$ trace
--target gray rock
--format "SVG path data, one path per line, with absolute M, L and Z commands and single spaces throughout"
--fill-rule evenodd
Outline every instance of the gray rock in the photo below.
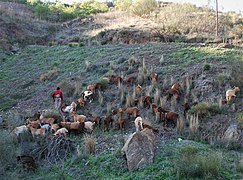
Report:
M 231 124 L 224 133 L 223 138 L 222 136 L 223 141 L 227 143 L 228 142 L 230 142 L 239 141 L 241 136 L 241 133 L 239 132 L 237 124 Z
M 153 163 L 154 154 L 155 146 L 155 136 L 152 130 L 145 128 L 142 132 L 139 131 L 132 134 L 128 137 L 124 146 L 121 151 L 123 155 L 127 156 L 126 157 L 128 169 L 130 171 L 134 171 L 140 168 L 150 164 Z

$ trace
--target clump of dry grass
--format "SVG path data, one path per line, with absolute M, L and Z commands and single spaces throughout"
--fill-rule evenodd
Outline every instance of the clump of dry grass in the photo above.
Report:
M 193 136 L 197 134 L 198 132 L 199 125 L 199 121 L 198 114 L 194 114 L 190 116 L 189 121 L 189 127 L 190 135 Z
M 100 105 L 103 105 L 104 103 L 104 98 L 100 91 L 98 91 L 98 101 Z
M 138 70 L 137 80 L 138 84 L 143 84 L 146 77 L 146 73 L 143 68 L 144 67 L 139 67 Z
M 133 68 L 135 65 L 136 64 L 138 63 L 138 58 L 134 56 L 131 56 L 128 60 L 129 69 Z
M 177 124 L 176 128 L 178 133 L 181 134 L 182 133 L 184 129 L 185 123 L 184 117 L 180 116 L 177 122 Z
M 165 61 L 164 59 L 164 55 L 162 55 L 159 61 L 161 66 L 162 65 L 163 65 Z
M 160 97 L 160 105 L 162 108 L 166 108 L 167 106 L 167 96 L 163 96 L 165 97 Z
M 125 106 L 128 107 L 130 107 L 134 105 L 134 100 L 132 96 L 133 95 L 128 94 L 127 96 L 126 94 L 126 102 Z
M 124 90 L 121 90 L 120 95 L 120 100 L 122 104 L 126 102 L 126 98 Z
M 75 89 L 73 95 L 75 96 L 79 96 L 82 92 L 81 83 L 82 85 L 82 78 L 79 76 L 78 75 L 75 79 L 74 87 Z
M 160 95 L 161 93 L 159 89 L 157 87 L 156 90 L 154 94 L 154 102 L 155 104 L 159 104 L 160 99 Z
M 58 85 L 61 89 L 65 95 L 65 96 L 70 97 L 72 97 L 74 94 L 75 90 L 75 86 L 69 79 L 65 79 L 58 84 Z
M 176 110 L 177 104 L 177 97 L 176 96 L 172 96 L 171 101 L 171 110 L 174 111 Z
M 58 69 L 52 69 L 54 70 L 49 70 L 49 71 L 45 73 L 40 75 L 40 81 L 44 82 L 52 80 L 58 76 Z
M 95 154 L 96 140 L 94 137 L 90 136 L 85 136 L 84 139 L 85 152 L 88 154 Z
M 88 72 L 89 71 L 91 67 L 91 63 L 89 61 L 85 60 L 85 71 Z

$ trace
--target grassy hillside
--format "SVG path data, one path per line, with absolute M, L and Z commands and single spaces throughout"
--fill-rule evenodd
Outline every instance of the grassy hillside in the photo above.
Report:
M 229 49 L 197 44 L 171 43 L 146 43 L 148 44 L 91 46 L 78 47 L 62 46 L 45 47 L 41 46 L 29 46 L 20 53 L 1 57 L 1 70 L 0 74 L 1 88 L 1 100 L 0 104 L 2 117 L 8 124 L 9 130 L 24 123 L 24 117 L 31 116 L 38 110 L 49 109 L 55 112 L 50 94 L 58 85 L 62 85 L 66 104 L 78 98 L 81 91 L 85 89 L 87 85 L 97 82 L 102 82 L 101 77 L 111 74 L 121 75 L 125 78 L 132 75 L 137 77 L 137 82 L 141 84 L 152 97 L 157 89 L 168 89 L 174 81 L 184 83 L 183 76 L 187 74 L 194 79 L 195 84 L 189 87 L 191 93 L 203 74 L 208 78 L 214 78 L 213 91 L 209 94 L 200 92 L 195 98 L 192 94 L 186 97 L 186 87 L 183 91 L 182 99 L 176 104 L 166 101 L 165 106 L 169 109 L 174 109 L 178 114 L 183 114 L 182 105 L 186 99 L 192 101 L 211 102 L 217 103 L 221 95 L 224 99 L 225 89 L 230 86 L 237 85 L 242 88 L 242 49 L 238 48 Z M 242 179 L 242 153 L 238 144 L 228 147 L 221 144 L 215 139 L 210 145 L 199 142 L 209 143 L 208 139 L 204 139 L 202 132 L 206 132 L 205 126 L 213 126 L 220 123 L 229 124 L 229 119 L 241 121 L 242 109 L 242 97 L 240 93 L 235 100 L 237 111 L 233 113 L 227 106 L 223 104 L 223 110 L 200 119 L 202 130 L 195 136 L 191 136 L 186 125 L 183 132 L 179 133 L 171 127 L 166 131 L 151 111 L 140 106 L 142 116 L 151 124 L 159 129 L 160 133 L 156 135 L 156 155 L 153 164 L 133 173 L 127 172 L 126 163 L 120 153 L 123 143 L 123 135 L 135 132 L 133 122 L 126 121 L 125 132 L 118 131 L 116 122 L 111 131 L 103 133 L 103 124 L 101 128 L 96 127 L 92 136 L 96 143 L 96 155 L 88 155 L 85 150 L 84 135 L 70 135 L 69 138 L 80 146 L 81 156 L 70 156 L 67 161 L 60 162 L 56 165 L 51 165 L 41 156 L 40 151 L 30 149 L 35 145 L 41 150 L 49 140 L 27 140 L 27 147 L 17 143 L 10 138 L 2 131 L 3 142 L 8 142 L 13 150 L 8 161 L 2 157 L 1 162 L 9 166 L 4 166 L 5 171 L 1 171 L 5 177 L 17 177 L 21 179 L 31 178 L 44 179 L 62 178 L 67 179 L 135 179 L 154 179 L 158 178 L 167 179 L 197 178 L 224 179 Z M 95 100 L 84 109 L 78 109 L 78 113 L 88 115 L 89 112 L 103 116 L 107 114 L 111 108 L 116 108 L 129 106 L 128 98 L 133 92 L 133 87 L 125 83 L 122 87 L 124 94 L 120 95 L 121 87 L 107 84 L 107 87 L 103 93 L 96 95 Z M 38 170 L 34 173 L 22 171 L 21 166 L 13 169 L 8 169 L 16 164 L 15 155 L 30 152 L 38 161 Z M 151 72 L 159 73 L 159 80 L 154 90 L 151 89 L 150 82 L 146 79 L 142 80 L 141 72 L 145 77 Z M 137 66 L 129 67 L 128 62 L 130 58 L 137 59 Z M 198 142 L 192 141 L 178 142 L 177 137 L 200 141 Z M 9 151 L 6 146 L 2 146 L 2 156 Z M 212 138 L 217 135 L 211 130 L 207 135 Z M 167 92 L 161 92 L 160 105 Z M 197 169 L 193 169 L 195 162 L 199 164 Z M 48 78 L 43 78 L 43 74 L 50 74 Z M 243 128 L 242 124 L 239 128 Z

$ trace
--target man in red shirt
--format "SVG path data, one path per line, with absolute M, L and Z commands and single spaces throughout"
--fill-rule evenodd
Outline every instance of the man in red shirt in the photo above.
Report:
M 56 98 L 61 98 L 62 102 L 63 100 L 63 94 L 61 90 L 60 91 L 60 87 L 56 87 L 58 88 L 52 93 L 53 102 L 55 99 Z
M 52 93 L 52 97 L 55 104 L 55 108 L 58 109 L 60 108 L 62 103 L 63 103 L 63 94 L 61 90 L 60 91 L 60 87 L 56 87 L 58 88 Z

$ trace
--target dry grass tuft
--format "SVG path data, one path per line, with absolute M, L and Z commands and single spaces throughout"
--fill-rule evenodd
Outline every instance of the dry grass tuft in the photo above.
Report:
M 89 61 L 85 60 L 85 71 L 88 72 L 89 71 L 91 67 L 91 63 Z
M 142 85 L 143 84 L 146 77 L 146 73 L 142 67 L 139 67 L 138 69 L 137 82 L 137 83 Z
M 104 98 L 100 91 L 98 91 L 98 101 L 100 105 L 103 105 L 104 103 Z
M 128 107 L 132 107 L 134 104 L 134 100 L 132 96 L 133 95 L 128 94 L 127 96 L 126 94 L 126 102 L 125 106 Z
M 51 70 L 45 73 L 40 75 L 40 81 L 44 82 L 52 80 L 58 76 L 58 69 L 54 69 L 52 70 Z
M 160 97 L 160 105 L 162 108 L 166 108 L 167 106 L 167 96 L 163 96 L 165 97 Z
M 189 121 L 189 127 L 190 135 L 193 136 L 197 134 L 198 132 L 199 125 L 199 121 L 198 114 L 194 115 L 196 114 L 194 114 L 190 116 Z
M 160 99 L 160 95 L 161 93 L 159 89 L 157 87 L 156 90 L 154 94 L 154 102 L 155 104 L 159 104 Z
M 72 97 L 74 94 L 75 90 L 75 86 L 69 79 L 65 79 L 58 84 L 58 85 L 61 89 L 65 95 L 65 96 L 70 97 Z
M 84 139 L 85 152 L 88 154 L 95 154 L 96 139 L 94 137 L 90 136 L 85 136 Z
M 176 128 L 178 133 L 181 134 L 182 134 L 183 131 L 185 126 L 185 121 L 183 116 L 180 116 L 177 122 L 177 127 Z
M 177 103 L 177 97 L 176 96 L 172 96 L 171 101 L 171 109 L 172 111 L 176 111 Z

